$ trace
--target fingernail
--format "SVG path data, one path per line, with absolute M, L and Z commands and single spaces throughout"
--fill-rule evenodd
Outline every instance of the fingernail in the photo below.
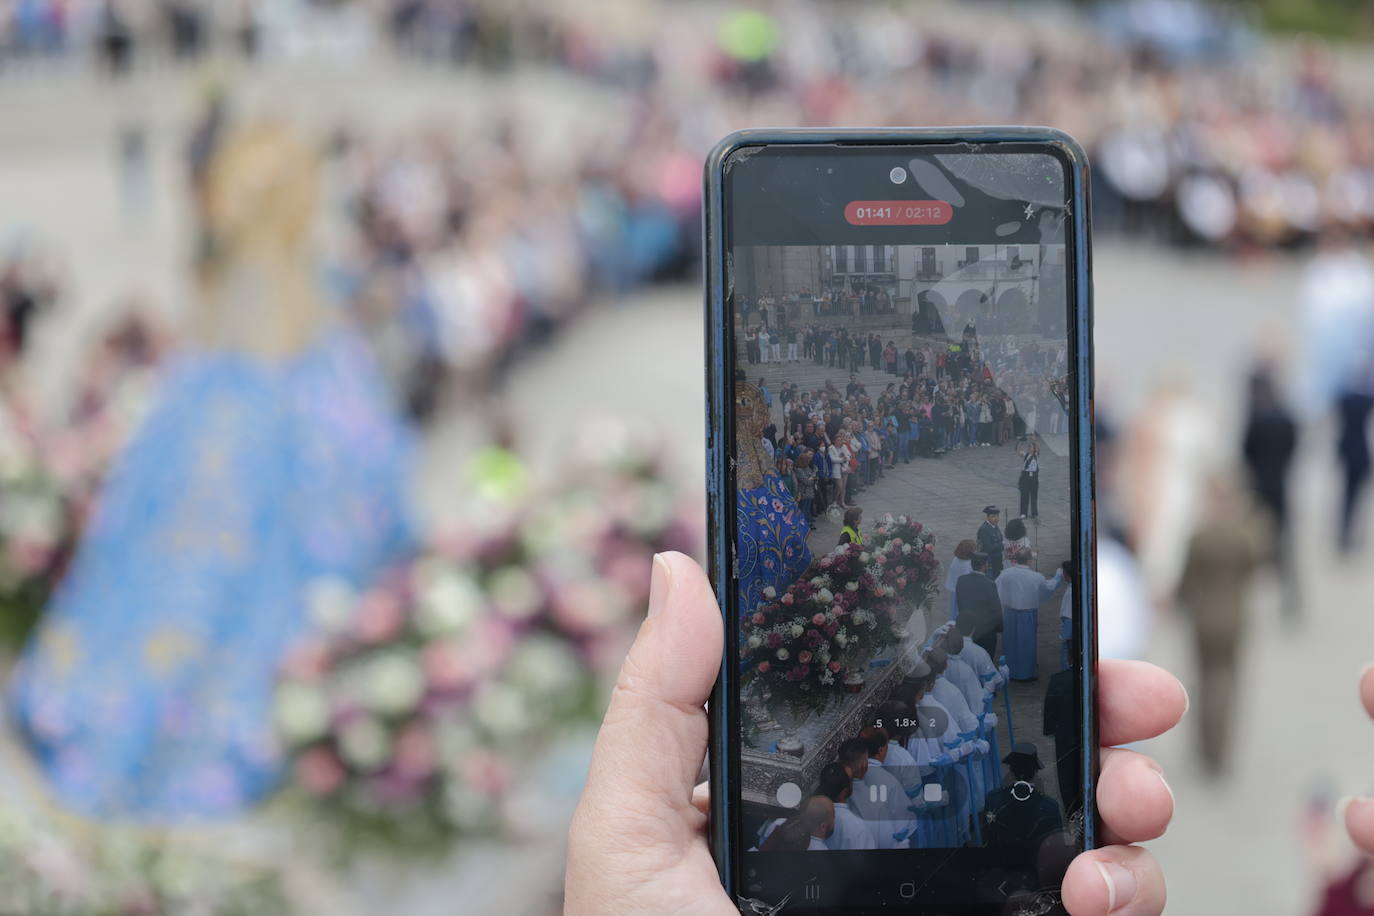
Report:
M 1337 819 L 1343 822 L 1351 808 L 1359 810 L 1366 810 L 1374 805 L 1374 800 L 1367 798 L 1355 796 L 1347 796 L 1338 801 L 1336 807 L 1336 813 Z
M 1372 671 L 1374 671 L 1374 662 L 1365 665 L 1361 670 L 1358 678 L 1358 682 L 1362 683 L 1366 675 L 1367 675 Z
M 1184 694 L 1184 710 L 1181 718 L 1186 716 L 1190 708 L 1190 698 L 1186 687 L 1180 683 L 1180 686 Z
M 651 618 L 657 615 L 666 604 L 671 587 L 672 574 L 670 565 L 664 554 L 654 554 L 647 616 Z
M 1172 790 L 1162 772 L 1156 771 L 1156 775 L 1158 776 L 1159 780 L 1170 796 L 1172 802 L 1176 803 L 1176 799 Z
M 1113 913 L 1127 906 L 1135 896 L 1137 889 L 1137 881 L 1133 873 L 1116 862 L 1108 861 L 1095 861 L 1094 863 L 1106 886 L 1108 893 L 1108 912 Z

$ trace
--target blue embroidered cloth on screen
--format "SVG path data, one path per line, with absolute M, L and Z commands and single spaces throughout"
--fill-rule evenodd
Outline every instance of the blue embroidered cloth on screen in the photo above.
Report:
M 741 615 L 751 614 L 764 600 L 763 590 L 771 585 L 780 593 L 811 564 L 811 554 L 806 542 L 810 527 L 804 513 L 776 473 L 768 473 L 761 486 L 739 491 L 737 501 L 738 523 L 737 538 L 738 581 Z
M 769 424 L 770 411 L 760 388 L 745 382 L 736 382 L 736 500 L 737 522 L 736 564 L 740 616 L 751 615 L 764 599 L 764 590 L 771 586 L 780 593 L 810 565 L 811 555 L 806 540 L 809 533 L 809 522 L 793 496 L 787 490 L 763 446 L 763 430 Z
M 370 356 L 359 339 L 338 330 L 286 363 L 267 363 L 242 355 L 189 355 L 170 369 L 160 399 L 113 469 L 72 567 L 20 664 L 10 690 L 10 706 L 62 802 L 89 815 L 165 822 L 231 814 L 272 791 L 281 769 L 272 734 L 271 711 L 276 670 L 285 650 L 305 629 L 304 590 L 322 576 L 362 586 L 414 547 L 404 502 L 413 451 L 412 433 L 396 418 Z

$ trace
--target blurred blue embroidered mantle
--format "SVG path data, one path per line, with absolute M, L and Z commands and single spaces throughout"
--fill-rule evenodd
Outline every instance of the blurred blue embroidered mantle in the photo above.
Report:
M 318 576 L 334 576 L 361 586 L 413 548 L 404 499 L 413 449 L 411 434 L 393 414 L 374 365 L 359 339 L 338 330 L 289 362 L 268 364 L 243 355 L 205 354 L 187 357 L 170 369 L 158 404 L 112 471 L 74 564 L 26 652 L 10 691 L 11 708 L 62 801 L 90 815 L 163 821 L 231 814 L 274 789 L 281 768 L 270 719 L 275 673 L 284 651 L 304 630 L 303 589 Z

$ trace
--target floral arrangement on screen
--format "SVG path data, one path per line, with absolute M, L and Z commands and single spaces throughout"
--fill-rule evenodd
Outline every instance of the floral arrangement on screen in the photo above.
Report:
M 346 842 L 439 851 L 463 833 L 501 830 L 508 820 L 507 801 L 521 759 L 527 759 L 562 729 L 596 721 L 611 678 L 646 607 L 652 553 L 672 549 L 696 553 L 704 535 L 698 516 L 679 500 L 660 461 L 643 453 L 622 455 L 609 465 L 580 468 L 542 498 L 532 498 L 487 530 L 448 532 L 416 559 L 360 594 L 337 582 L 317 582 L 308 601 L 320 635 L 297 648 L 286 661 L 277 699 L 277 727 L 291 761 L 292 794 L 341 824 Z
M 927 604 L 935 592 L 939 564 L 933 553 L 933 537 L 905 516 L 888 516 L 864 545 L 846 544 L 814 560 L 809 569 L 781 593 L 771 587 L 764 591 L 765 602 L 744 619 L 742 637 L 746 671 L 763 680 L 774 698 L 802 710 L 826 705 L 845 688 L 845 678 L 898 640 L 897 629 L 903 625 L 902 610 Z
M 939 590 L 937 571 L 940 565 L 934 550 L 935 536 L 924 530 L 923 525 L 905 515 L 885 514 L 867 543 L 876 558 L 875 563 L 879 568 L 875 573 L 882 583 L 894 588 L 902 601 L 912 607 L 929 608 Z
M 934 537 L 906 515 L 886 516 L 864 544 L 843 544 L 813 561 L 808 570 L 782 592 L 765 588 L 764 602 L 743 620 L 743 649 L 746 673 L 762 679 L 776 699 L 803 710 L 826 706 L 845 689 L 845 678 L 898 640 L 896 631 L 904 622 L 902 609 L 927 606 L 937 590 L 938 561 L 933 551 Z

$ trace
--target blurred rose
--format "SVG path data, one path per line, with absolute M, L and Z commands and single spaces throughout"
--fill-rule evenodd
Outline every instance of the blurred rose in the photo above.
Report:
M 284 675 L 293 680 L 311 682 L 319 680 L 328 670 L 331 659 L 330 652 L 324 644 L 316 642 L 307 642 L 296 646 L 289 651 L 282 665 Z
M 9 542 L 6 552 L 8 564 L 15 572 L 24 577 L 36 576 L 49 567 L 54 555 L 54 545 L 50 542 L 22 537 L 17 537 Z
M 651 572 L 651 562 L 649 553 L 642 544 L 635 549 L 623 549 L 618 551 L 605 562 L 603 570 L 604 578 L 617 584 L 631 602 L 639 602 L 647 598 Z
M 422 666 L 427 680 L 431 688 L 438 690 L 455 690 L 470 683 L 471 677 L 464 663 L 462 651 L 458 643 L 452 640 L 443 640 L 429 643 L 422 651 Z
M 551 585 L 552 616 L 557 623 L 570 632 L 577 634 L 594 632 L 604 629 L 625 619 L 630 611 L 630 606 L 623 591 L 611 583 L 593 579 Z
M 388 591 L 380 589 L 374 589 L 366 594 L 358 605 L 356 615 L 355 628 L 358 638 L 364 642 L 374 644 L 384 642 L 395 636 L 400 630 L 405 620 L 405 612 L 397 597 Z
M 495 795 L 504 791 L 509 782 L 509 764 L 499 755 L 486 749 L 478 749 L 465 754 L 456 762 L 456 772 L 463 783 L 486 794 Z
M 314 748 L 302 754 L 297 760 L 295 766 L 295 774 L 296 782 L 309 793 L 321 796 L 330 794 L 339 788 L 345 781 L 346 771 L 342 763 L 334 752 L 326 748 Z
M 397 738 L 394 759 L 394 766 L 398 772 L 408 776 L 423 778 L 433 773 L 438 765 L 438 748 L 433 734 L 427 726 L 416 721 L 405 726 Z

